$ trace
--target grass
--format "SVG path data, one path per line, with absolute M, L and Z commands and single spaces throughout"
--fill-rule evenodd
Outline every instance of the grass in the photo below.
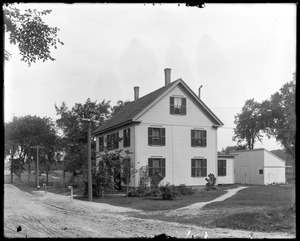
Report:
M 249 186 L 248 188 L 241 190 L 235 195 L 221 202 L 214 202 L 206 205 L 198 213 L 198 215 L 180 216 L 164 216 L 157 214 L 147 214 L 147 215 L 131 213 L 131 216 L 147 219 L 159 219 L 157 220 L 176 222 L 186 224 L 193 224 L 198 226 L 211 228 L 215 227 L 219 228 L 240 229 L 252 231 L 273 232 L 287 232 L 295 234 L 295 207 L 292 206 L 295 202 L 295 188 L 292 186 Z
M 94 197 L 93 200 L 95 202 L 102 203 L 106 203 L 112 205 L 125 207 L 129 207 L 135 209 L 146 211 L 170 210 L 186 206 L 194 203 L 201 202 L 206 202 L 214 199 L 222 195 L 226 192 L 224 186 L 218 190 L 214 191 L 198 190 L 193 195 L 189 195 L 181 196 L 178 198 L 171 200 L 163 200 L 160 198 L 133 197 L 115 196 L 104 196 L 104 198 L 98 197 Z M 77 197 L 77 199 L 83 200 L 87 200 L 87 197 Z M 228 189 L 228 187 L 225 188 Z
M 295 209 L 291 206 L 285 206 L 287 207 L 271 208 L 267 208 L 263 210 L 257 211 L 247 211 L 228 215 L 224 217 L 220 217 L 216 219 L 211 222 L 211 226 L 220 228 L 241 229 L 254 231 L 273 232 L 286 232 L 295 233 Z
M 288 205 L 292 205 L 295 201 L 295 188 L 292 186 L 285 186 L 275 185 L 273 186 L 248 186 L 248 188 L 239 191 L 238 194 L 232 197 L 221 202 L 210 203 L 204 207 L 204 210 L 209 209 L 228 208 L 249 206 L 256 207 L 279 207 Z

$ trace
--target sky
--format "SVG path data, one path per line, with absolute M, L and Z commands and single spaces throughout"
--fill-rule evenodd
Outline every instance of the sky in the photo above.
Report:
M 134 96 L 133 86 L 140 86 L 140 97 L 164 86 L 164 68 L 171 68 L 171 81 L 181 78 L 197 94 L 201 84 L 201 99 L 225 125 L 218 130 L 218 150 L 237 144 L 232 139 L 234 132 L 234 116 L 240 112 L 246 100 L 254 98 L 258 103 L 267 99 L 287 82 L 292 80 L 296 69 L 296 3 L 278 4 L 206 4 L 204 8 L 188 7 L 182 4 L 119 4 L 79 3 L 71 4 L 55 3 L 15 4 L 21 11 L 29 8 L 40 10 L 52 9 L 52 13 L 42 18 L 51 27 L 59 27 L 58 38 L 65 43 L 50 52 L 57 61 L 37 62 L 30 67 L 22 61 L 17 46 L 5 42 L 5 49 L 12 54 L 12 58 L 4 63 L 4 122 L 10 122 L 13 116 L 35 115 L 43 117 L 47 116 L 57 120 L 54 104 L 60 106 L 64 101 L 70 109 L 77 103 L 84 103 L 89 98 L 93 101 L 111 100 L 111 106 L 116 104 L 118 100 L 133 100 Z M 264 137 L 263 143 L 257 142 L 254 148 L 264 148 L 268 150 L 281 149 L 281 145 L 273 138 Z

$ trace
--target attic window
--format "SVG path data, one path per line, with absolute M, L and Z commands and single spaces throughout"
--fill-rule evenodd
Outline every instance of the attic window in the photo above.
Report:
M 186 115 L 186 98 L 180 97 L 176 97 L 172 96 L 171 98 L 170 96 L 170 114 L 175 115 Z

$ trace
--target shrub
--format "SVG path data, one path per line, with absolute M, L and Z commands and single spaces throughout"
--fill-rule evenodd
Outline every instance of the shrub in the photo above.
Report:
M 180 185 L 175 187 L 177 191 L 180 195 L 190 195 L 195 193 L 197 191 L 191 187 L 188 187 L 184 184 L 180 184 Z
M 151 179 L 150 184 L 152 189 L 153 188 L 158 188 L 159 183 L 164 179 L 164 176 L 159 172 L 155 171 L 154 175 L 150 177 Z
M 204 179 L 207 181 L 206 186 L 207 191 L 211 190 L 215 190 L 217 189 L 216 184 L 216 176 L 215 178 L 214 174 L 211 173 L 207 176 L 209 177 Z
M 168 182 L 167 184 L 163 185 L 160 186 L 159 189 L 161 192 L 162 199 L 167 200 L 171 200 L 180 195 L 177 189 L 174 185 L 170 185 Z
M 157 188 L 154 188 L 147 190 L 144 194 L 145 197 L 159 197 L 161 194 L 160 190 Z
M 141 186 L 137 188 L 133 188 L 129 189 L 127 196 L 130 197 L 144 197 L 146 192 L 150 190 L 150 188 L 145 186 Z

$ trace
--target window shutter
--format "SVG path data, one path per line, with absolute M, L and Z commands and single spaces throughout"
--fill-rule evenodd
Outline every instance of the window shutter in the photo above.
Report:
M 165 174 L 165 160 L 166 159 L 162 158 L 160 160 L 160 166 L 162 173 L 162 174 L 165 178 L 166 175 Z
M 191 176 L 194 177 L 195 177 L 195 159 L 191 159 Z
M 124 129 L 123 132 L 123 147 L 126 147 L 127 146 L 126 135 L 126 129 Z
M 186 115 L 186 98 L 182 98 L 182 115 Z
M 119 147 L 119 132 L 117 132 L 115 136 L 116 139 L 115 142 L 116 149 L 120 148 Z
M 152 162 L 152 158 L 149 158 L 148 161 L 148 170 L 149 174 L 147 175 L 152 176 L 153 176 L 153 171 Z
M 148 127 L 148 145 L 150 145 L 151 147 L 152 143 L 152 128 L 150 127 Z
M 127 135 L 127 145 L 129 148 L 130 144 L 130 128 L 128 128 Z
M 203 141 L 203 146 L 206 147 L 207 145 L 207 131 L 205 130 L 201 133 L 203 133 L 203 139 L 202 137 Z
M 196 143 L 195 136 L 195 130 L 191 130 L 191 146 L 194 147 L 195 147 Z
M 165 146 L 165 128 L 161 128 L 161 145 L 164 146 Z
M 102 135 L 100 138 L 99 136 L 99 151 L 102 151 L 104 146 L 104 140 Z
M 170 97 L 170 114 L 174 114 L 174 97 Z
M 203 168 L 204 172 L 203 172 L 205 177 L 206 175 L 207 177 L 207 160 L 205 159 L 202 160 L 203 164 Z

